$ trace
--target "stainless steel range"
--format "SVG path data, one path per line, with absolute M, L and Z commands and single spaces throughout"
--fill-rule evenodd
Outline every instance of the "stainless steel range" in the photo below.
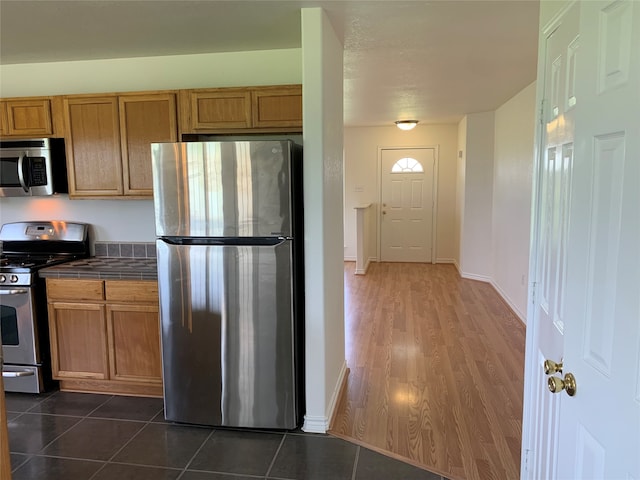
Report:
M 3 373 L 5 391 L 33 393 L 40 393 L 46 389 L 51 378 L 45 282 L 38 275 L 38 269 L 89 256 L 88 224 L 59 221 L 44 221 L 40 222 L 18 222 L 4 224 L 1 229 L 2 253 L 0 257 L 0 328 L 4 360 Z

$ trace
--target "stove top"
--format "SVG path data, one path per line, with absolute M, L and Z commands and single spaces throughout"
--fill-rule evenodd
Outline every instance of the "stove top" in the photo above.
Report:
M 0 239 L 3 251 L 0 255 L 0 286 L 34 285 L 37 280 L 37 270 L 64 262 L 89 256 L 88 224 L 59 221 L 38 221 L 36 222 L 16 222 L 4 224 L 0 230 Z
M 2 254 L 0 257 L 0 272 L 12 272 L 17 270 L 24 271 L 32 271 L 47 266 L 51 266 L 63 262 L 77 258 L 76 256 L 50 255 L 42 255 L 20 254 L 15 255 L 9 254 Z

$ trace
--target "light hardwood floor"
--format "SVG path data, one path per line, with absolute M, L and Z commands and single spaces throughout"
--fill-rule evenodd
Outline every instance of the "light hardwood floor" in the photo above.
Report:
M 524 359 L 525 327 L 489 284 L 460 278 L 454 265 L 394 263 L 373 263 L 365 276 L 354 276 L 354 264 L 348 261 L 345 265 L 345 309 L 347 366 L 351 370 L 331 428 L 330 433 L 389 453 L 452 479 L 519 479 Z

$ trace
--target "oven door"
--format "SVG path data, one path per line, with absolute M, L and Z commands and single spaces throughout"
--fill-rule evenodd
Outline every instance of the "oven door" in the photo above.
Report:
M 8 287 L 2 286 L 0 290 L 0 328 L 4 361 L 5 365 L 29 365 L 34 366 L 40 363 L 34 308 L 34 287 Z

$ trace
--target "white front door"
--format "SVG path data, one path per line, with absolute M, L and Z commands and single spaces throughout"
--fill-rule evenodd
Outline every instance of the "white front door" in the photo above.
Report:
M 532 433 L 523 437 L 523 478 L 627 479 L 640 478 L 640 115 L 640 57 L 636 48 L 640 43 L 640 4 L 630 1 L 576 2 L 559 18 L 547 41 L 543 128 L 546 133 L 537 174 L 538 189 L 535 256 L 535 295 L 528 335 L 525 401 L 525 430 Z M 548 391 L 549 378 L 541 373 L 544 358 L 563 363 L 563 372 L 553 374 L 556 393 Z M 575 395 L 569 396 L 560 379 L 568 386 L 568 373 L 576 379 Z M 548 300 L 554 298 L 555 308 Z
M 381 156 L 380 247 L 380 260 L 390 262 L 431 262 L 435 260 L 432 255 L 433 240 L 434 191 L 433 185 L 435 162 L 435 148 L 414 148 L 412 149 L 382 149 Z

